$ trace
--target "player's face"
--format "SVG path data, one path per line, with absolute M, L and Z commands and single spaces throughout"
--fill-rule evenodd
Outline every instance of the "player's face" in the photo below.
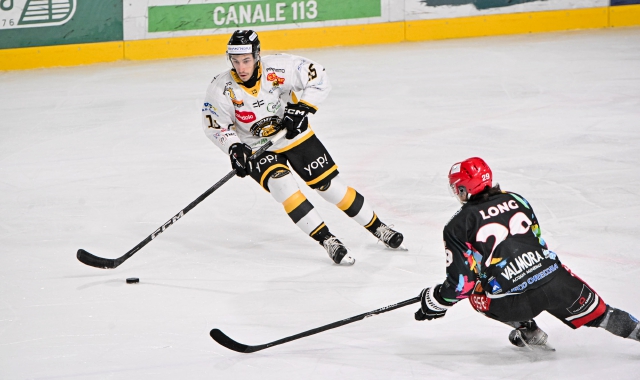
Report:
M 253 73 L 255 68 L 256 62 L 252 54 L 240 54 L 236 55 L 231 55 L 230 60 L 234 68 L 240 79 L 244 81 L 248 81 L 251 77 Z
M 449 186 L 450 194 L 454 197 L 462 204 L 466 203 L 467 199 L 467 192 L 463 189 L 459 189 L 456 185 L 458 181 L 453 182 L 455 183 L 450 183 Z

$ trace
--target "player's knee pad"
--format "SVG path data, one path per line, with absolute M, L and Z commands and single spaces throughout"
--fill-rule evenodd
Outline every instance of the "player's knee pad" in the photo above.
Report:
M 345 184 L 339 176 L 336 176 L 327 183 L 319 188 L 315 189 L 320 196 L 328 202 L 336 205 L 341 202 L 346 195 L 350 188 Z
M 282 203 L 294 194 L 300 190 L 295 180 L 291 174 L 289 170 L 280 170 L 271 174 L 268 183 L 269 190 L 274 199 L 278 202 Z
M 608 306 L 606 312 L 606 316 L 600 324 L 599 327 L 601 327 L 613 334 L 625 338 L 639 340 L 638 332 L 640 329 L 640 324 L 638 320 L 627 312 Z

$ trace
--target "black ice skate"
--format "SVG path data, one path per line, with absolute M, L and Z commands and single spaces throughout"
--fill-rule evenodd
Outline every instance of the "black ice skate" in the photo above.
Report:
M 520 322 L 520 327 L 511 331 L 509 335 L 509 340 L 513 345 L 531 350 L 537 348 L 548 351 L 555 351 L 555 349 L 547 344 L 548 334 L 543 331 L 539 328 L 534 320 L 524 322 Z
M 321 244 L 326 250 L 329 256 L 336 264 L 349 265 L 353 265 L 355 261 L 348 253 L 347 249 L 342 242 L 332 235 L 328 235 L 321 243 Z
M 403 239 L 403 235 L 399 232 L 392 229 L 393 225 L 392 226 L 388 226 L 383 223 L 381 223 L 373 233 L 378 239 L 384 243 L 386 247 L 393 249 L 408 250 L 402 245 Z

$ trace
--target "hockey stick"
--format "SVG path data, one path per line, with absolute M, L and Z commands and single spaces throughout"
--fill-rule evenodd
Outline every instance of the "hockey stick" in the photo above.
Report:
M 113 269 L 117 267 L 132 256 L 187 213 L 225 183 L 236 175 L 235 169 L 234 169 L 226 175 L 210 188 L 169 220 L 157 229 L 150 235 L 129 251 L 119 258 L 113 259 L 98 257 L 83 249 L 77 250 L 77 259 L 81 262 L 87 265 L 98 268 Z M 249 158 L 255 159 L 278 141 L 285 135 L 286 130 L 283 130 L 262 146 Z
M 316 328 L 291 336 L 265 344 L 257 345 L 247 345 L 237 342 L 230 338 L 219 329 L 212 329 L 209 334 L 217 343 L 231 350 L 243 353 L 250 353 L 258 351 L 277 345 L 282 344 L 331 329 L 358 321 L 366 318 L 402 307 L 416 303 L 420 301 L 420 296 L 406 300 L 396 304 L 391 305 L 329 324 Z

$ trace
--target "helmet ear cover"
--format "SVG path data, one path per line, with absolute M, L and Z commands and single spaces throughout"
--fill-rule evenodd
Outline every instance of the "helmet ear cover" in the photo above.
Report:
M 453 165 L 450 170 L 448 175 L 450 188 L 456 196 L 460 195 L 461 189 L 467 193 L 467 197 L 475 195 L 481 192 L 488 187 L 492 187 L 492 171 L 483 159 L 476 157 L 472 157 Z

